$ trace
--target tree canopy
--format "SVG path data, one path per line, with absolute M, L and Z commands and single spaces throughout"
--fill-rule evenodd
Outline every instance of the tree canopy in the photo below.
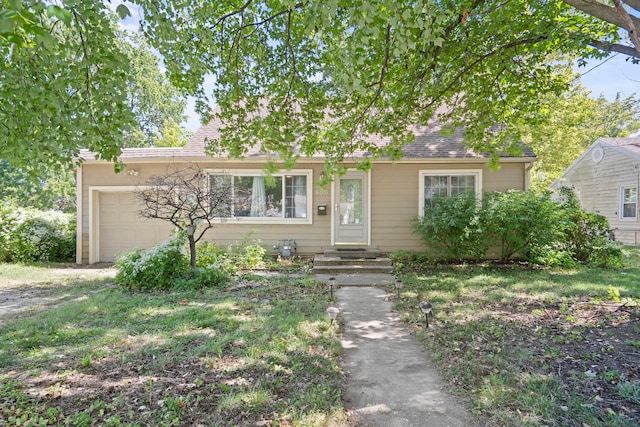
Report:
M 580 85 L 574 85 L 568 92 L 560 94 L 550 94 L 545 101 L 550 106 L 542 120 L 532 125 L 523 125 L 521 131 L 524 140 L 534 151 L 538 157 L 531 174 L 531 187 L 540 190 L 546 190 L 549 184 L 561 176 L 565 169 L 572 163 L 599 137 L 624 137 L 640 130 L 640 101 L 634 96 L 623 98 L 619 94 L 615 100 L 610 101 L 601 96 L 596 99 L 590 96 L 588 91 Z
M 0 66 L 0 139 L 3 145 L 0 157 L 16 166 L 65 164 L 74 159 L 81 148 L 91 149 L 105 159 L 115 160 L 123 143 L 123 136 L 135 126 L 134 114 L 127 105 L 127 76 L 130 71 L 130 65 L 121 43 L 117 43 L 117 30 L 110 11 L 100 1 L 62 2 L 62 6 L 56 6 L 44 1 L 27 2 L 2 0 L 3 9 L 0 13 L 0 54 L 3 60 Z
M 261 1 L 227 1 L 177 6 L 174 2 L 134 1 L 143 7 L 142 29 L 153 45 L 165 56 L 172 81 L 199 96 L 198 110 L 206 117 L 214 100 L 220 108 L 213 113 L 222 123 L 221 139 L 211 142 L 210 149 L 242 157 L 248 147 L 258 145 L 264 152 L 279 152 L 285 160 L 295 159 L 298 153 L 310 155 L 322 151 L 327 157 L 327 167 L 333 169 L 357 150 L 370 153 L 372 158 L 385 155 L 398 159 L 401 147 L 413 138 L 408 129 L 411 124 L 428 122 L 435 116 L 452 127 L 464 127 L 468 144 L 477 151 L 499 152 L 518 152 L 520 124 L 538 119 L 546 93 L 560 93 L 570 85 L 563 74 L 553 71 L 558 58 L 598 58 L 619 47 L 622 39 L 619 23 L 596 15 L 601 10 L 580 11 L 564 1 L 447 0 L 443 1 L 327 0 L 322 2 L 281 0 Z M 206 94 L 202 84 L 206 75 L 211 73 L 216 81 L 211 92 Z M 389 142 L 382 146 L 371 144 L 368 135 L 380 134 Z
M 171 82 L 198 97 L 198 111 L 206 118 L 211 117 L 211 107 L 215 102 L 223 133 L 219 141 L 212 141 L 211 150 L 242 156 L 248 146 L 257 145 L 267 152 L 279 152 L 284 160 L 294 160 L 300 154 L 326 153 L 328 168 L 338 168 L 342 161 L 358 150 L 398 158 L 401 146 L 412 139 L 407 126 L 428 121 L 436 116 L 453 127 L 464 126 L 469 146 L 480 152 L 517 151 L 520 125 L 538 119 L 546 93 L 559 93 L 569 87 L 564 75 L 553 72 L 558 58 L 602 57 L 612 51 L 623 52 L 636 61 L 640 56 L 637 34 L 639 0 L 614 0 L 613 5 L 595 0 L 417 0 L 322 0 L 223 0 L 211 2 L 133 0 L 142 12 L 141 28 L 147 41 L 163 56 Z M 90 148 L 106 159 L 114 160 L 123 144 L 123 136 L 135 128 L 135 116 L 127 106 L 126 76 L 131 66 L 117 40 L 108 7 L 102 0 L 62 0 L 55 5 L 43 0 L 1 0 L 4 8 L 0 13 L 0 50 L 5 61 L 0 71 L 0 134 L 14 162 L 49 161 L 72 158 L 80 147 Z M 369 134 L 380 134 L 388 142 L 382 147 L 369 143 Z M 204 80 L 212 75 L 213 89 L 206 93 Z M 116 11 L 123 17 L 129 10 L 121 4 Z
M 134 112 L 136 125 L 132 133 L 125 136 L 124 147 L 146 147 L 159 145 L 183 145 L 184 139 L 176 135 L 180 128 L 179 124 L 185 120 L 186 97 L 175 88 L 160 69 L 159 59 L 143 38 L 138 36 L 123 45 L 127 51 L 127 55 L 131 65 L 131 72 L 128 76 L 128 101 L 130 109 Z

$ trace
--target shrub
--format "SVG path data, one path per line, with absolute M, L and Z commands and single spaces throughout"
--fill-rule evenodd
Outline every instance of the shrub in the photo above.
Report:
M 117 258 L 116 265 L 117 269 L 116 282 L 132 290 L 148 291 L 165 290 L 173 287 L 178 282 L 186 277 L 189 269 L 189 260 L 184 252 L 185 240 L 184 236 L 179 235 L 148 250 L 136 250 L 128 252 Z
M 64 262 L 72 261 L 75 254 L 75 216 L 57 211 L 41 211 L 34 209 L 19 208 L 12 204 L 4 204 L 0 210 L 0 260 L 10 262 L 36 262 L 41 261 Z
M 602 268 L 620 268 L 624 267 L 624 256 L 620 245 L 603 238 L 594 241 L 587 261 L 594 266 Z
M 456 196 L 436 198 L 432 207 L 426 208 L 422 217 L 414 218 L 412 225 L 413 231 L 420 235 L 427 248 L 429 253 L 440 258 L 451 260 L 468 259 L 481 259 L 485 254 L 488 248 L 481 224 L 478 203 L 474 195 L 465 194 Z
M 236 275 L 239 269 L 234 263 L 230 255 L 228 254 L 218 246 L 213 243 L 207 241 L 203 241 L 197 245 L 196 267 L 206 269 L 215 269 L 226 275 Z
M 486 229 L 490 231 L 489 237 L 492 244 L 499 247 L 501 252 L 500 259 L 505 261 L 516 256 L 526 260 L 533 260 L 542 252 L 556 247 L 563 237 L 563 230 L 565 219 L 558 204 L 551 199 L 550 193 L 536 194 L 530 191 L 525 192 L 513 190 L 505 192 L 492 192 L 485 195 L 483 206 L 482 215 Z
M 576 260 L 591 263 L 602 268 L 617 268 L 623 266 L 623 255 L 621 249 L 608 239 L 612 232 L 606 217 L 598 214 L 587 212 L 582 208 L 573 188 L 567 187 L 561 187 L 558 191 L 559 203 L 568 220 L 564 230 L 565 235 L 564 246 L 567 251 L 571 252 Z
M 253 239 L 251 238 L 253 231 L 243 237 L 242 241 L 236 245 L 237 249 L 233 252 L 232 259 L 235 266 L 241 269 L 251 269 L 262 268 L 266 265 L 265 260 L 267 253 L 266 249 L 262 245 L 260 240 Z M 229 253 L 231 253 L 233 249 L 229 248 Z

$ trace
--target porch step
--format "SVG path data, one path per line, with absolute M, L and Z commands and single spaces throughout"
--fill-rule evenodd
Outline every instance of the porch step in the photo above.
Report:
M 339 256 L 316 255 L 314 259 L 313 274 L 354 274 L 391 273 L 393 268 L 390 258 L 380 256 L 372 258 L 365 257 L 361 258 L 347 258 Z
M 334 246 L 329 248 L 324 249 L 324 256 L 328 257 L 332 257 L 346 259 L 374 259 L 380 256 L 379 248 L 375 247 L 338 247 Z

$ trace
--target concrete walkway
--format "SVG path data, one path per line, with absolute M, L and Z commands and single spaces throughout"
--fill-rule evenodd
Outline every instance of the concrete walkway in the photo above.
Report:
M 345 404 L 355 415 L 355 425 L 361 427 L 378 426 L 391 427 L 426 426 L 439 427 L 470 426 L 479 425 L 459 403 L 445 391 L 445 384 L 424 348 L 403 326 L 396 313 L 392 312 L 392 303 L 384 300 L 387 294 L 384 290 L 366 284 L 374 285 L 394 282 L 392 275 L 386 275 L 383 282 L 375 282 L 372 277 L 361 277 L 359 282 L 356 278 L 335 277 L 337 284 L 343 286 L 334 292 L 345 326 L 342 341 L 344 352 L 342 367 L 347 372 L 348 383 L 345 395 Z

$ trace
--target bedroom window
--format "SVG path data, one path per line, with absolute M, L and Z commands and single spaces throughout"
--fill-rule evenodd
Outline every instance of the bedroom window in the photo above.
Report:
M 435 199 L 442 197 L 468 193 L 479 195 L 481 191 L 481 170 L 458 170 L 456 171 L 420 171 L 420 214 L 423 214 L 425 208 L 433 206 Z
M 621 190 L 621 219 L 637 219 L 637 202 L 638 198 L 637 191 L 637 187 L 622 187 Z
M 210 173 L 210 186 L 224 188 L 232 193 L 231 201 L 228 205 L 214 208 L 214 216 L 221 218 L 234 218 L 249 222 L 298 221 L 305 222 L 310 221 L 311 203 L 310 196 L 311 172 L 293 171 L 289 173 L 274 174 L 270 176 L 264 176 L 258 171 L 235 171 L 231 172 L 216 172 Z

